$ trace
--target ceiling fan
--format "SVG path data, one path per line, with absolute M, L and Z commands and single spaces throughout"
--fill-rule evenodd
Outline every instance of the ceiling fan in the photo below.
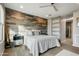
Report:
M 58 10 L 55 5 L 55 3 L 50 3 L 50 5 L 39 6 L 41 7 L 39 8 L 51 7 L 53 7 L 55 11 L 59 11 Z

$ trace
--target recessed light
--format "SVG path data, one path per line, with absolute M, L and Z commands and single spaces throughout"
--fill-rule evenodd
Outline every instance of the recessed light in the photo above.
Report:
M 45 16 L 47 17 L 51 17 L 53 15 L 49 14 L 47 15 Z
M 20 8 L 23 8 L 23 5 L 20 5 Z

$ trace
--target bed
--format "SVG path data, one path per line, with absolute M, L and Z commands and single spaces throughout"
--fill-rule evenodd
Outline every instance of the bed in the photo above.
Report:
M 24 41 L 24 45 L 28 47 L 30 51 L 30 54 L 31 52 L 33 56 L 38 56 L 40 52 L 41 53 L 42 53 L 46 51 L 51 48 L 56 47 L 56 46 L 59 47 L 60 45 L 56 37 L 54 36 L 40 35 L 38 36 L 26 36 L 26 39 Z

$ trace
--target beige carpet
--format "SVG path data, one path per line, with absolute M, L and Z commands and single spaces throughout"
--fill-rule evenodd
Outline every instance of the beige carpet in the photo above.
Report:
M 59 52 L 56 56 L 79 56 L 79 54 L 77 54 L 68 50 L 64 49 L 63 50 Z

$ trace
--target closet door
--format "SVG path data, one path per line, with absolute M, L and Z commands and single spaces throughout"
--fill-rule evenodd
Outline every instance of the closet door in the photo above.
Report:
M 56 38 L 60 39 L 60 19 L 58 17 L 57 19 L 53 19 L 52 22 L 52 35 L 58 37 Z

